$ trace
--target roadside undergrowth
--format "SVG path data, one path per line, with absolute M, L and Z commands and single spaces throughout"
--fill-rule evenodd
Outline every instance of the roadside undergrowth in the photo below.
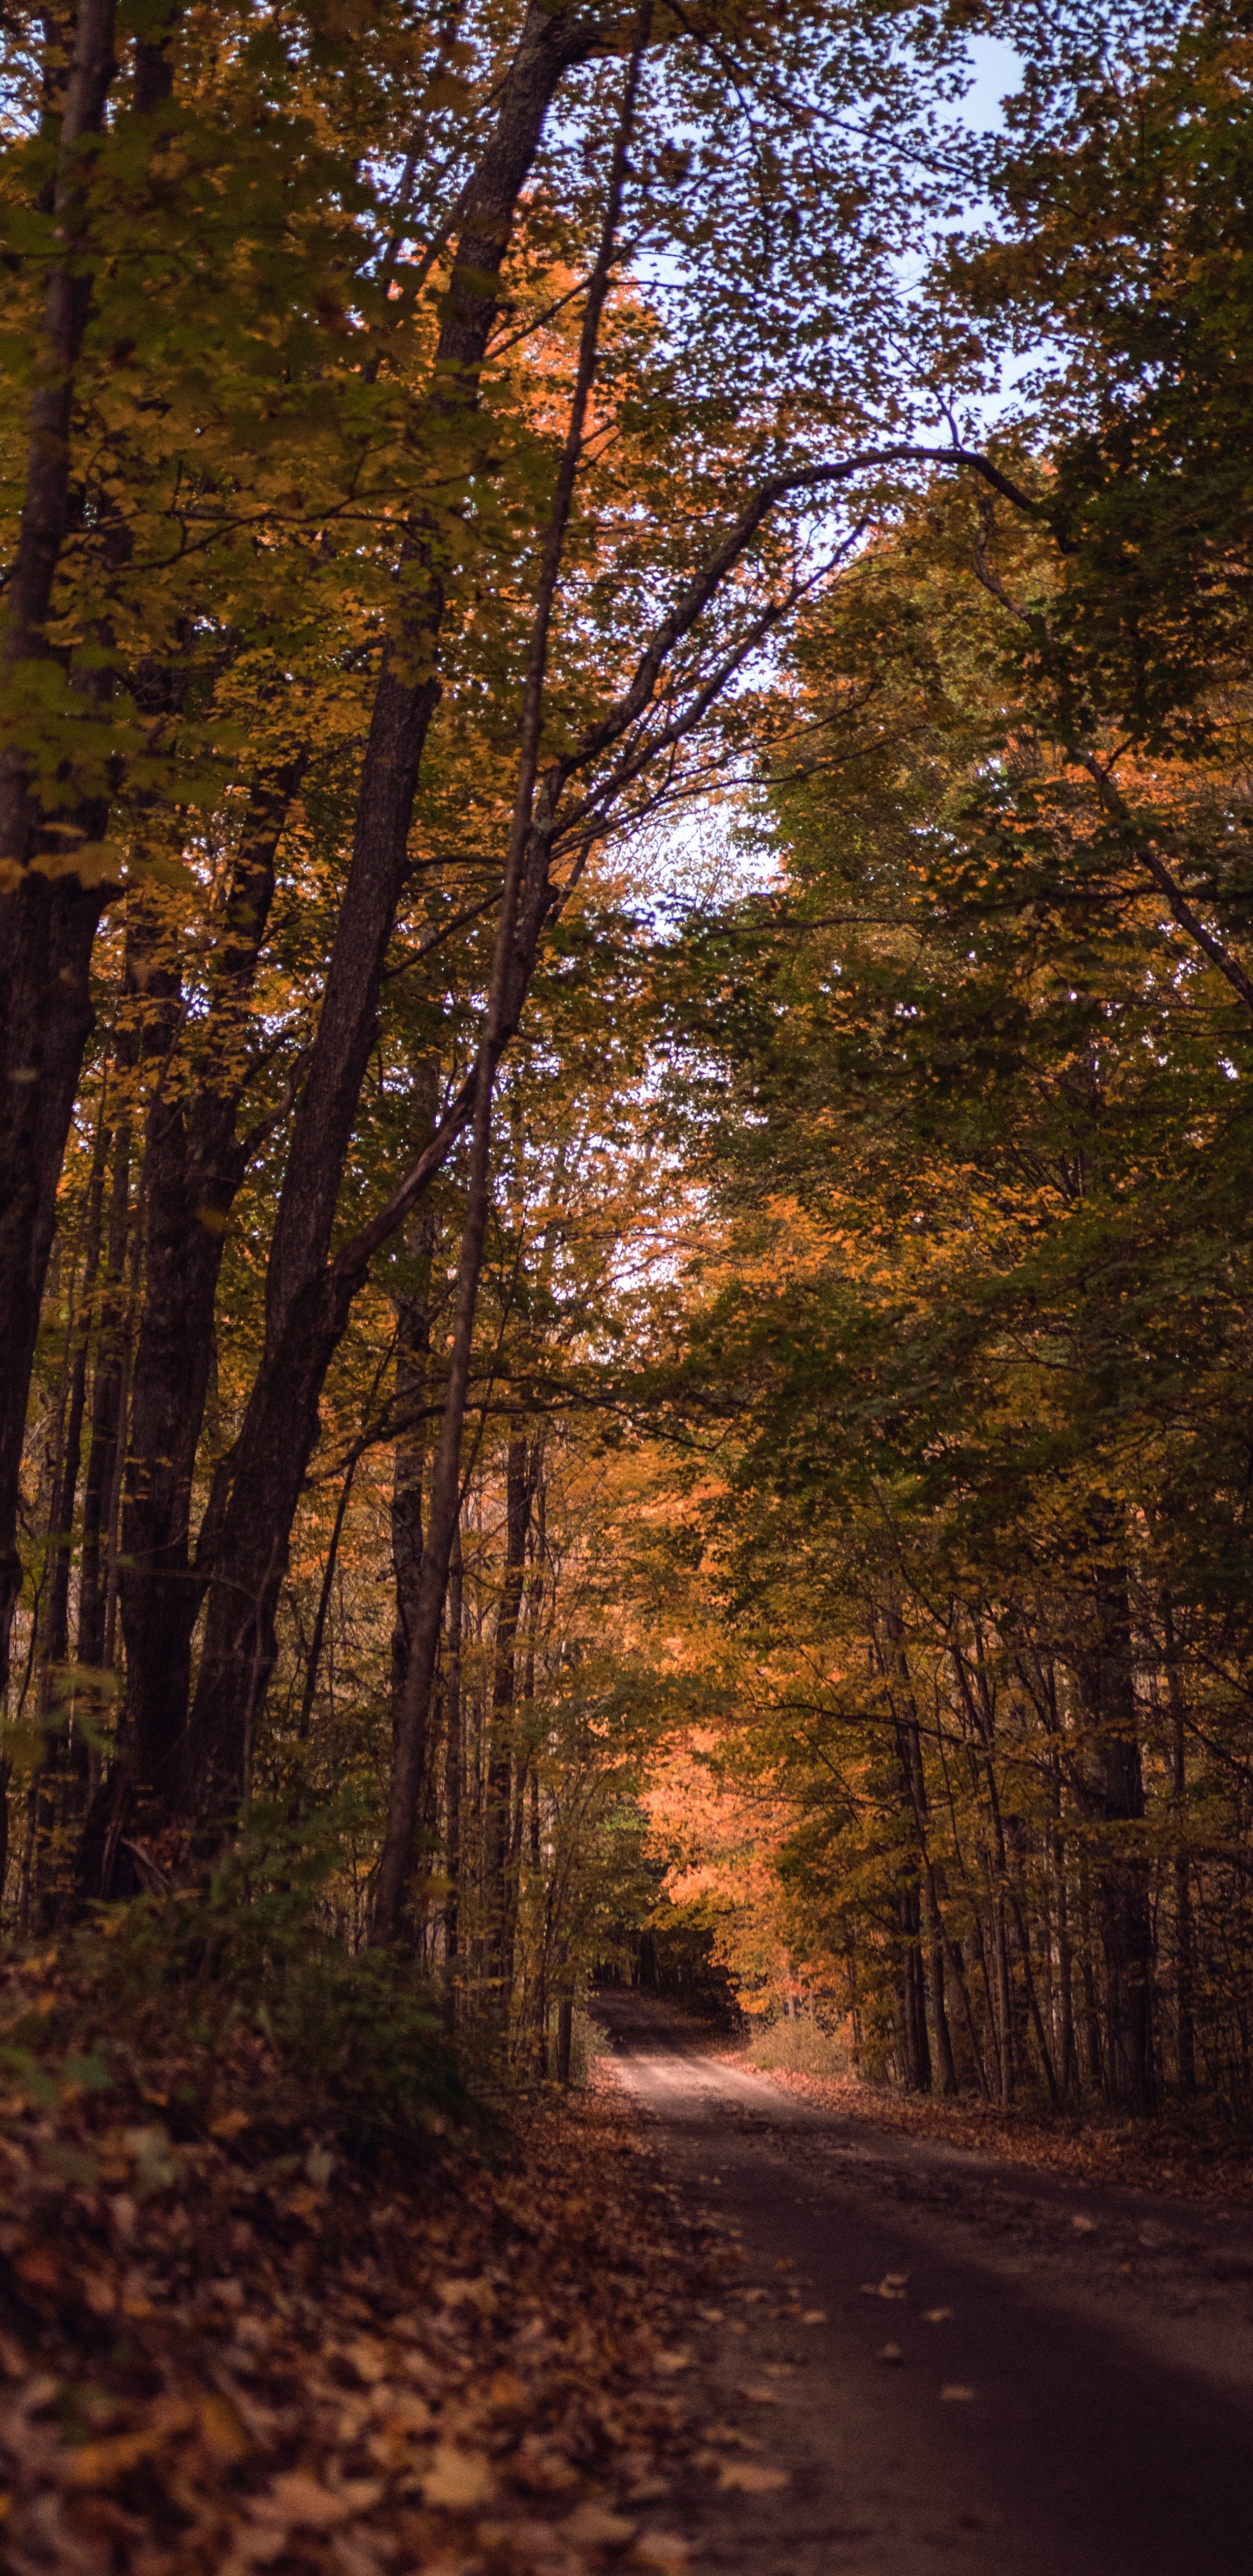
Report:
M 189 1907 L 184 1952 L 171 1968 L 168 1931 L 138 1909 L 108 1943 L 80 1938 L 7 1971 L 0 2104 L 0 2455 L 4 2564 L 18 2576 L 365 2576 L 420 2569 L 441 2576 L 581 2576 L 616 2564 L 681 2569 L 687 2551 L 665 2527 L 664 2493 L 696 2441 L 670 2379 L 674 2341 L 694 2296 L 716 2284 L 718 2255 L 659 2193 L 616 2093 L 535 2096 L 488 2120 L 476 2109 L 424 1997 L 382 1966 L 367 1967 L 364 1988 L 310 1947 L 307 1991 L 274 1942 L 208 1976 Z M 385 2063 L 371 2094 L 370 2048 L 378 2036 Z

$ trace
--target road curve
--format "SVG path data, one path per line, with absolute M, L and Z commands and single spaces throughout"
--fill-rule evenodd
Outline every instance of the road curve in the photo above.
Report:
M 1089 2185 L 840 2118 L 704 2053 L 689 2024 L 642 1997 L 610 1990 L 596 2002 L 614 2073 L 640 2114 L 660 2174 L 688 2214 L 713 2217 L 737 2255 L 722 2306 L 698 2326 L 682 2393 L 714 2430 L 700 2469 L 665 2508 L 699 2566 L 749 2576 L 913 2576 L 948 2567 L 984 2576 L 1253 2576 L 1253 2227 L 1248 2214 Z M 718 2458 L 786 2471 L 787 2485 L 761 2496 L 716 2483 Z

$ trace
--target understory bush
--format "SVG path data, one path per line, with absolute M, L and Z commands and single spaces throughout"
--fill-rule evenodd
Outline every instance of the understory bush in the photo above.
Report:
M 157 2099 L 177 2134 L 233 2119 L 277 2141 L 280 2133 L 313 2131 L 349 2156 L 372 2158 L 385 2149 L 420 2150 L 472 2115 L 464 2074 L 429 1986 L 412 1960 L 381 1949 L 350 1953 L 327 1926 L 325 1899 L 332 1831 L 266 1829 L 256 1815 L 230 1852 L 199 1884 L 94 1910 L 91 1920 L 32 1955 L 11 1957 L 7 1971 L 10 2011 L 0 2037 L 0 2062 L 27 2090 L 84 2083 Z
M 802 2008 L 793 2015 L 780 2015 L 750 2037 L 748 2052 L 751 2063 L 765 2070 L 776 2069 L 828 2079 L 846 2077 L 854 2072 L 850 2052 L 843 2036 L 824 2027 L 812 2009 Z

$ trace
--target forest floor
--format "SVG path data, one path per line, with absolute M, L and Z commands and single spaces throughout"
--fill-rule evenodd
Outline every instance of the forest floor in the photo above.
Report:
M 1253 2230 L 1215 2204 L 1142 2193 L 894 2124 L 876 2096 L 832 2105 L 745 2069 L 683 2017 L 628 1994 L 596 2006 L 610 2046 L 592 2093 L 518 2106 L 510 2139 L 493 2147 L 450 2138 L 416 2171 L 367 2171 L 251 2122 L 245 2089 L 184 2135 L 156 2067 L 133 2100 L 66 2080 L 41 2098 L 19 2082 L 0 2109 L 0 2565 L 23 2576 L 598 2576 L 598 2570 L 725 2570 L 749 2576 L 905 2576 L 949 2564 L 998 2576 L 1244 2576 L 1253 2481 Z
M 0 2565 L 14 2576 L 385 2576 L 588 2576 L 606 2566 L 682 2570 L 689 2547 L 667 2521 L 666 2500 L 704 2440 L 675 2388 L 685 2363 L 679 2337 L 726 2268 L 711 2231 L 672 2212 L 618 2092 L 514 2103 L 508 2135 L 493 2146 L 454 2136 L 414 2170 L 370 2175 L 307 2140 L 276 2139 L 248 2115 L 242 2075 L 190 2134 L 178 2135 L 178 2094 L 162 2065 L 145 2065 L 140 2100 L 76 2084 L 17 2086 L 0 2108 Z

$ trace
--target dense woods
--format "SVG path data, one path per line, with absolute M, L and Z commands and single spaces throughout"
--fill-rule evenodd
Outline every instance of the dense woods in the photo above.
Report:
M 1250 34 L 1238 9 L 1010 12 L 760 0 L 257 6 L 81 3 L 6 16 L 0 795 L 0 1585 L 6 1930 L 20 1946 L 223 1890 L 239 1912 L 297 1887 L 319 1943 L 432 1999 L 430 2025 L 520 2078 L 568 2077 L 591 1973 L 721 1977 L 753 2012 L 815 2015 L 866 2078 L 1006 2105 L 1247 2108 L 1253 2083 L 1250 1068 Z M 988 32 L 1010 96 L 1003 117 L 962 105 Z

